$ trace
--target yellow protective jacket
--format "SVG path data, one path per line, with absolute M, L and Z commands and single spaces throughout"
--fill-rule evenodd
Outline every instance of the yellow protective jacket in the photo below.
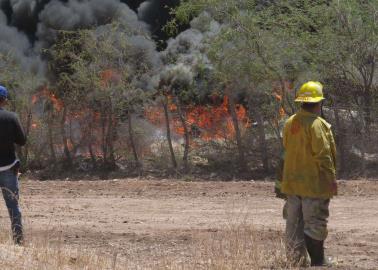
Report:
M 337 194 L 336 175 L 336 150 L 335 143 L 331 129 L 331 125 L 323 119 L 315 114 L 302 110 L 289 118 L 285 125 L 283 135 L 283 143 L 285 151 L 285 157 L 281 190 L 284 194 L 315 198 L 323 198 L 327 199 Z

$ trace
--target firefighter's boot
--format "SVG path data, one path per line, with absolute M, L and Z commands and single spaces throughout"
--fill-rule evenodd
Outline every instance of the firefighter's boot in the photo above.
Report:
M 325 257 L 324 252 L 324 241 L 322 241 L 316 240 L 310 237 L 305 234 L 305 241 L 308 253 L 309 253 L 311 260 L 311 266 L 324 266 L 328 267 L 330 266 L 334 266 L 334 264 L 332 261 Z

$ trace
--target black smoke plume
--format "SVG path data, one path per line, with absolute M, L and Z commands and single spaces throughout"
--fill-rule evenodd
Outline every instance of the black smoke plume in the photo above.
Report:
M 144 1 L 128 0 L 0 0 L 0 53 L 10 53 L 26 68 L 33 67 L 34 70 L 43 66 L 40 54 L 42 48 L 47 48 L 53 44 L 58 30 L 70 30 L 90 28 L 95 28 L 107 24 L 112 21 L 116 20 L 139 33 L 142 32 L 147 33 L 159 42 L 168 38 L 162 27 L 169 19 L 169 9 L 179 3 L 179 0 L 169 0 L 165 1 L 153 0 Z

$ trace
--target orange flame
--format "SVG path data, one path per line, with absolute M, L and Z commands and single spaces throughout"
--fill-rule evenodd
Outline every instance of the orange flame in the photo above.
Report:
M 47 87 L 44 87 L 40 92 L 32 96 L 32 104 L 36 104 L 41 98 L 45 98 L 51 102 L 56 110 L 59 111 L 61 111 L 62 110 L 64 105 L 62 101 L 57 98 Z
M 121 77 L 119 73 L 111 69 L 107 69 L 101 72 L 100 71 L 101 87 L 104 87 L 102 88 L 110 87 L 111 83 L 119 83 L 121 79 Z
M 282 100 L 282 95 L 281 95 L 276 92 L 273 93 L 273 94 L 278 102 L 281 102 Z
M 230 139 L 234 138 L 235 134 L 234 126 L 228 109 L 229 98 L 226 95 L 223 99 L 222 104 L 215 106 L 191 106 L 186 108 L 184 113 L 186 114 L 186 123 L 192 135 L 206 141 L 221 139 Z M 154 125 L 162 125 L 165 121 L 163 112 L 157 107 L 150 107 L 145 113 L 146 118 Z M 237 118 L 243 131 L 250 126 L 250 121 L 247 115 L 247 111 L 244 106 L 237 104 L 235 107 Z M 184 129 L 178 116 L 173 114 L 172 117 L 171 124 L 175 132 L 180 135 L 184 135 Z M 171 103 L 173 99 L 169 98 L 169 110 L 174 113 L 177 111 L 177 106 Z

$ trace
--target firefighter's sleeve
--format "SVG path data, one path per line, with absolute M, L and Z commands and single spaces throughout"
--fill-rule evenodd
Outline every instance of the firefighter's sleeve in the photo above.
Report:
M 283 134 L 283 144 L 284 152 L 287 146 L 287 134 L 288 124 L 286 123 L 284 127 Z
M 319 176 L 326 181 L 331 185 L 335 182 L 336 177 L 335 162 L 335 154 L 334 143 L 330 139 L 331 132 L 329 123 L 328 125 L 317 119 L 313 124 L 310 131 L 311 137 L 311 143 L 313 155 L 319 170 Z
M 336 170 L 337 166 L 336 168 L 337 160 L 337 154 L 336 145 L 332 131 L 330 131 L 330 144 L 332 156 L 333 161 L 335 170 Z
M 287 136 L 286 135 L 287 125 L 285 125 L 283 132 L 283 147 L 284 147 L 283 151 L 280 156 L 277 172 L 277 177 L 275 183 L 275 191 L 276 197 L 283 199 L 287 199 L 286 195 L 281 192 L 281 187 L 283 176 L 284 164 L 285 154 L 286 140 Z

